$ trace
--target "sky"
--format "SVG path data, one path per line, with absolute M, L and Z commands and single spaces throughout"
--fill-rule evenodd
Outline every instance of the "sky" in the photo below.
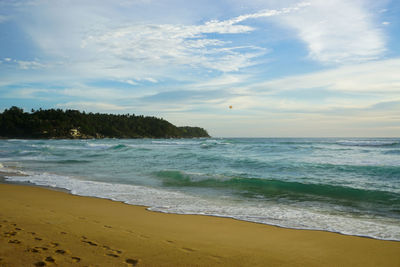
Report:
M 285 0 L 190 0 L 0 0 L 0 111 L 15 106 L 29 110 L 43 108 L 77 109 L 88 112 L 146 115 L 163 118 L 178 126 L 199 126 L 205 128 L 213 137 L 400 137 L 400 0 L 308 0 L 303 1 Z

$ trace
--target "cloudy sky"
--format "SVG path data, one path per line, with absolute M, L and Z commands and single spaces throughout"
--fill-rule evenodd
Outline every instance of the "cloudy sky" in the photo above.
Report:
M 197 1 L 171 0 L 0 0 L 0 111 L 15 105 L 28 110 L 42 108 L 76 109 L 95 112 L 142 114 L 161 117 L 177 125 L 204 126 L 212 136 L 262 137 L 400 136 L 400 0 L 311 0 L 307 1 L 281 0 L 201 0 Z

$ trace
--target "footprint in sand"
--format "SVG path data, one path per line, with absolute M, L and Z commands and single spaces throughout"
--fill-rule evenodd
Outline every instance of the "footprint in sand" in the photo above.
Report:
M 114 252 L 120 254 L 123 252 L 120 250 L 114 249 L 106 245 L 103 245 L 103 249 L 104 248 L 112 252 Z
M 78 262 L 79 262 L 82 260 L 78 257 L 71 257 L 72 260 L 77 263 Z
M 18 232 L 11 231 L 9 232 L 4 232 L 4 236 L 7 237 L 15 236 L 17 233 Z
M 211 255 L 211 257 L 216 259 L 219 260 L 224 258 L 221 256 L 215 255 Z
M 90 241 L 82 240 L 82 242 L 86 243 L 92 246 L 98 246 L 97 243 Z
M 19 244 L 22 242 L 18 240 L 9 240 L 8 243 Z
M 115 254 L 111 253 L 109 253 L 105 255 L 112 257 L 117 258 L 119 257 L 119 256 Z
M 133 265 L 131 266 L 136 266 L 137 265 L 139 261 L 135 259 L 129 259 L 131 258 L 125 260 L 127 261 L 124 261 L 128 264 Z
M 55 251 L 58 255 L 59 254 L 63 255 L 67 253 L 67 251 L 60 249 L 59 249 Z
M 49 249 L 46 247 L 35 247 L 35 249 L 42 250 L 42 251 L 46 251 Z
M 31 248 L 27 250 L 34 253 L 39 253 L 40 251 L 38 249 L 34 248 Z
M 59 243 L 53 242 L 51 242 L 50 244 L 54 249 L 54 247 L 58 247 L 59 245 Z
M 187 252 L 195 252 L 196 250 L 190 248 L 184 247 L 181 249 Z
M 54 263 L 55 261 L 55 259 L 49 256 L 47 257 L 46 257 L 45 261 Z
M 38 261 L 40 262 L 37 262 L 33 265 L 38 266 L 46 266 L 46 263 L 42 261 Z

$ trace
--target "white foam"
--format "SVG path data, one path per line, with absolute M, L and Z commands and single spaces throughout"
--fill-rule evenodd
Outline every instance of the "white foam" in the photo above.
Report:
M 159 144 L 176 145 L 189 145 L 198 144 L 198 142 L 194 141 L 170 141 L 164 140 L 166 141 L 162 140 L 154 140 L 150 143 L 155 144 Z
M 398 141 L 384 140 L 340 140 L 336 142 L 337 144 L 351 146 L 382 146 L 395 145 L 400 143 Z
M 69 189 L 72 194 L 105 198 L 136 205 L 148 206 L 150 210 L 168 213 L 187 214 L 198 214 L 225 217 L 291 228 L 324 230 L 346 234 L 372 237 L 374 238 L 400 241 L 400 223 L 394 219 L 374 217 L 368 218 L 358 218 L 347 215 L 334 215 L 319 211 L 317 207 L 313 210 L 278 203 L 258 202 L 260 203 L 241 201 L 243 202 L 232 201 L 230 197 L 208 199 L 169 190 L 134 185 L 120 184 L 115 184 L 93 181 L 81 180 L 71 177 L 45 173 L 26 176 L 14 176 L 6 177 L 9 181 L 29 182 L 40 185 Z
M 14 168 L 16 167 L 10 166 L 6 166 L 8 167 L 4 166 L 1 162 L 0 165 L 0 171 L 4 173 L 15 174 L 24 175 L 28 175 L 27 173 L 17 169 Z
M 93 143 L 87 143 L 86 145 L 89 147 L 97 149 L 107 149 L 112 147 L 116 145 L 117 144 L 103 144 L 99 143 L 101 144 Z

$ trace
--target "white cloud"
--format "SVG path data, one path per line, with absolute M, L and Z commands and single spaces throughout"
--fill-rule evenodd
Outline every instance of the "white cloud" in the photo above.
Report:
M 316 72 L 309 74 L 285 77 L 284 78 L 271 80 L 263 83 L 255 84 L 251 87 L 260 91 L 293 90 L 304 88 L 324 88 L 334 91 L 368 93 L 376 93 L 383 95 L 391 93 L 400 94 L 400 65 L 400 58 L 392 59 L 345 66 L 330 70 Z
M 19 66 L 20 68 L 24 70 L 31 69 L 37 69 L 47 67 L 44 64 L 40 63 L 37 61 L 31 61 L 17 60 L 16 62 Z
M 142 2 L 136 2 L 122 10 L 116 5 L 101 0 L 97 6 L 92 2 L 68 4 L 68 1 L 36 1 L 34 6 L 19 5 L 17 13 L 20 17 L 20 26 L 42 51 L 40 58 L 47 59 L 46 63 L 35 61 L 19 61 L 18 66 L 22 69 L 35 69 L 47 67 L 49 76 L 65 79 L 102 79 L 117 80 L 131 84 L 145 82 L 157 83 L 164 80 L 193 81 L 209 70 L 219 73 L 231 73 L 261 63 L 257 60 L 271 50 L 254 45 L 241 37 L 237 39 L 229 36 L 241 34 L 249 34 L 257 29 L 245 24 L 251 20 L 290 15 L 308 7 L 306 2 L 277 9 L 273 7 L 223 20 L 211 20 L 201 23 L 197 20 L 189 22 L 175 23 L 178 19 L 174 20 L 170 23 L 162 23 L 163 18 L 142 19 L 141 14 L 143 7 L 156 10 L 161 4 Z M 38 78 L 25 76 L 33 81 Z M 186 5 L 186 8 L 199 4 Z M 174 13 L 175 18 L 182 15 Z
M 293 13 L 277 18 L 279 23 L 295 30 L 298 37 L 307 45 L 309 52 L 309 57 L 323 63 L 339 63 L 339 64 L 360 62 L 380 58 L 385 51 L 385 39 L 382 31 L 374 21 L 374 17 L 366 8 L 367 2 L 359 0 L 355 1 L 339 0 L 325 1 L 327 0 L 310 0 L 310 6 Z
M 270 9 L 260 11 L 256 13 L 251 14 L 241 15 L 237 17 L 223 21 L 214 20 L 207 22 L 203 25 L 198 26 L 194 27 L 194 32 L 205 33 L 239 33 L 248 32 L 254 30 L 251 27 L 242 25 L 236 25 L 239 23 L 245 21 L 249 19 L 254 19 L 266 17 L 271 17 L 280 15 L 284 14 L 288 14 L 308 6 L 310 4 L 306 2 L 302 2 L 292 7 L 285 8 L 278 10 L 274 9 L 268 10 Z
M 82 43 L 82 47 L 88 50 L 109 55 L 125 62 L 140 62 L 140 64 L 149 66 L 154 65 L 160 66 L 170 65 L 171 67 L 182 66 L 198 67 L 219 70 L 225 72 L 234 71 L 252 64 L 251 59 L 261 54 L 260 49 L 255 48 L 253 52 L 244 52 L 238 51 L 244 47 L 238 47 L 232 46 L 227 42 L 216 39 L 209 39 L 203 34 L 212 33 L 242 33 L 252 30 L 248 27 L 239 25 L 221 25 L 215 21 L 211 23 L 199 26 L 167 25 L 137 25 L 114 29 L 99 35 L 92 35 L 86 38 Z M 247 47 L 248 51 L 252 47 Z
M 157 83 L 159 82 L 155 79 L 150 77 L 147 77 L 142 80 L 145 80 L 153 83 Z
M 307 74 L 286 77 L 248 85 L 233 84 L 230 90 L 233 94 L 218 98 L 214 103 L 207 103 L 211 106 L 204 110 L 208 110 L 212 107 L 222 111 L 229 105 L 233 105 L 235 111 L 255 117 L 262 117 L 269 113 L 274 114 L 311 114 L 330 117 L 335 116 L 342 118 L 352 117 L 354 122 L 359 118 L 380 116 L 382 122 L 391 120 L 394 116 L 400 117 L 399 109 L 400 99 L 400 58 L 345 66 L 334 69 Z
M 58 92 L 60 95 L 74 97 L 79 97 L 81 100 L 82 98 L 89 99 L 98 101 L 107 100 L 115 100 L 122 99 L 126 97 L 126 93 L 124 91 L 120 91 L 112 88 L 98 88 L 90 87 L 83 85 L 77 85 L 76 87 L 64 89 Z
M 250 77 L 249 75 L 241 74 L 223 74 L 225 75 L 218 76 L 214 78 L 203 81 L 203 80 L 191 85 L 190 87 L 209 89 L 220 89 L 225 88 L 227 87 L 232 88 L 232 86 L 237 86 L 246 82 Z
M 133 86 L 139 85 L 141 81 L 142 82 L 147 82 L 154 83 L 154 84 L 158 83 L 158 80 L 155 79 L 150 77 L 146 77 L 142 78 L 133 78 L 125 80 L 121 80 L 121 82 L 123 82 L 129 84 Z
M 86 102 L 82 101 L 84 102 L 68 102 L 55 105 L 59 108 L 70 109 L 75 109 L 93 112 L 102 111 L 100 112 L 105 112 L 122 111 L 127 110 L 127 107 L 125 107 L 108 103 L 100 102 Z
M 266 53 L 266 49 L 251 45 L 236 45 L 220 35 L 246 34 L 255 30 L 252 26 L 241 24 L 248 20 L 285 15 L 303 9 L 307 4 L 299 4 L 288 8 L 264 10 L 223 20 L 210 20 L 204 23 L 157 23 L 158 19 L 153 19 L 151 23 L 134 18 L 140 16 L 140 10 L 131 9 L 133 13 L 128 17 L 121 16 L 122 11 L 106 2 L 102 2 L 94 8 L 93 3 L 70 5 L 63 1 L 58 2 L 44 2 L 40 5 L 28 9 L 21 7 L 21 13 L 25 12 L 26 17 L 21 25 L 45 54 L 57 57 L 78 72 L 84 70 L 86 74 L 102 76 L 107 73 L 110 77 L 134 81 L 129 77 L 145 78 L 156 80 L 182 69 L 209 69 L 224 72 L 234 72 L 258 63 L 253 60 Z M 142 6 L 146 3 L 135 3 Z M 129 76 L 123 73 L 130 73 Z
M 14 64 L 18 66 L 18 68 L 22 69 L 23 70 L 34 69 L 45 68 L 46 66 L 47 65 L 40 62 L 37 60 L 21 60 L 9 58 L 4 58 L 4 62 L 8 63 L 9 64 Z
M 131 85 L 138 85 L 138 83 L 130 79 L 126 80 L 124 82 Z
M 54 90 L 37 88 L 21 88 L 19 89 L 15 89 L 10 92 L 7 92 L 2 95 L 2 97 L 7 98 L 11 98 L 30 99 L 43 100 L 47 100 L 50 98 L 43 95 L 44 94 L 52 93 L 56 92 Z M 41 93 L 43 94 L 41 95 L 37 95 Z

